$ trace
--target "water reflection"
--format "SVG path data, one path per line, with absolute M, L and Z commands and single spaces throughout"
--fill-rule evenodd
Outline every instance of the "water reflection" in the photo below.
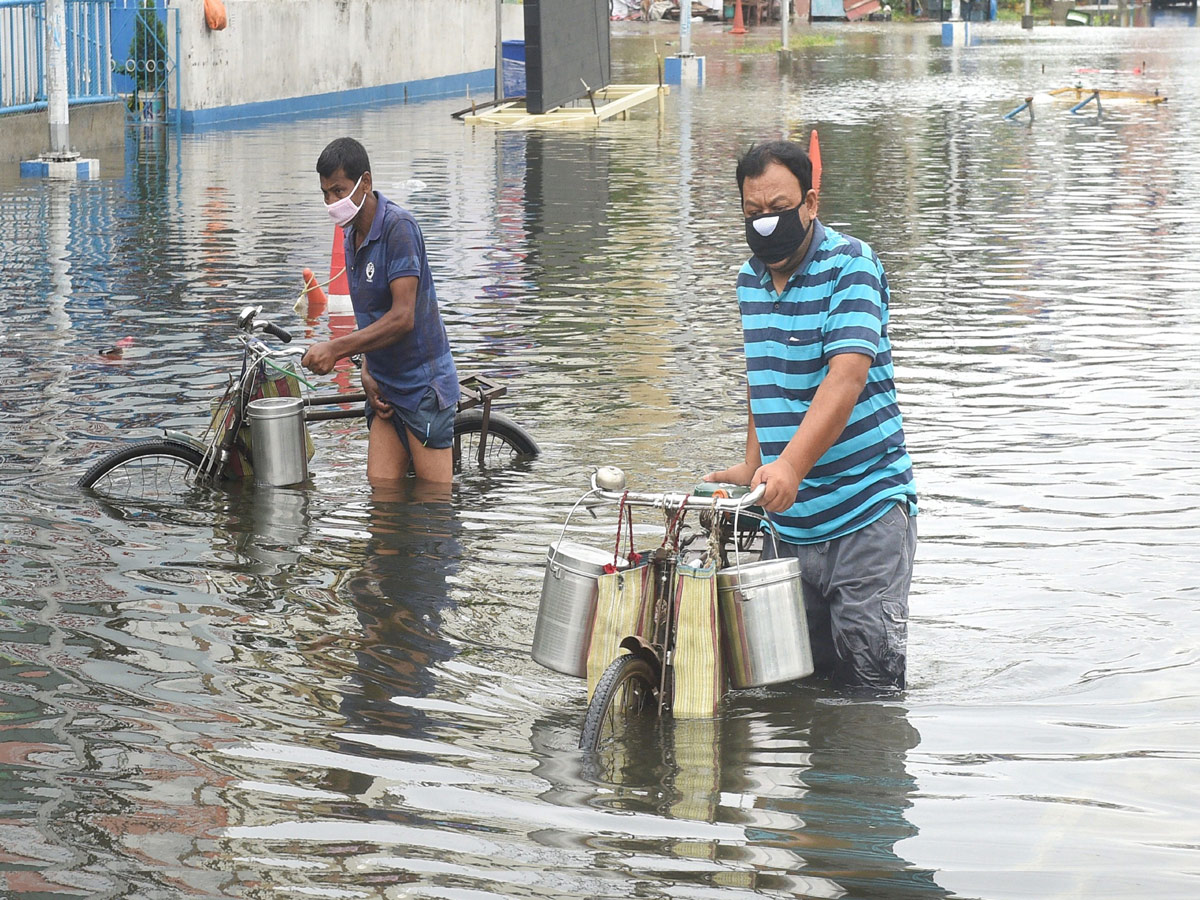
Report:
M 906 817 L 918 784 L 906 767 L 906 757 L 921 739 L 907 717 L 907 710 L 900 703 L 855 701 L 813 692 L 798 692 L 765 698 L 736 712 L 725 723 L 728 736 L 723 745 L 724 789 L 743 796 L 754 795 L 753 811 L 744 810 L 753 845 L 785 850 L 797 858 L 789 873 L 805 885 L 822 884 L 822 896 L 832 891 L 863 898 L 942 897 L 950 895 L 936 883 L 933 871 L 917 867 L 897 853 L 896 844 L 916 836 L 917 829 Z
M 453 503 L 438 490 L 414 482 L 372 491 L 363 526 L 369 535 L 362 549 L 363 568 L 343 580 L 340 592 L 358 620 L 354 667 L 347 671 L 353 681 L 343 691 L 340 707 L 348 730 L 417 737 L 423 731 L 427 718 L 421 706 L 410 701 L 429 696 L 434 689 L 438 664 L 454 656 L 456 649 L 443 632 L 443 615 L 452 602 L 450 588 L 463 555 L 460 539 L 461 526 Z
M 591 280 L 608 262 L 600 251 L 609 240 L 608 214 L 610 197 L 610 147 L 606 142 L 584 139 L 574 135 L 547 134 L 535 129 L 527 135 L 524 157 L 524 208 L 526 233 L 529 249 L 526 261 L 535 280 L 556 283 Z
M 534 744 L 539 762 L 534 772 L 553 786 L 541 796 L 556 805 L 579 805 L 662 819 L 709 823 L 714 829 L 662 825 L 649 835 L 629 828 L 632 839 L 616 840 L 598 837 L 587 841 L 601 867 L 612 867 L 636 880 L 670 874 L 672 882 L 795 896 L 878 898 L 928 898 L 953 896 L 938 884 L 934 871 L 917 866 L 898 853 L 897 845 L 918 835 L 907 815 L 919 787 L 905 761 L 921 740 L 902 703 L 852 700 L 810 689 L 795 687 L 783 691 L 731 694 L 721 718 L 648 723 L 595 760 L 584 760 L 568 746 L 572 726 L 551 717 L 534 725 Z M 607 861 L 605 851 L 624 849 L 623 858 Z

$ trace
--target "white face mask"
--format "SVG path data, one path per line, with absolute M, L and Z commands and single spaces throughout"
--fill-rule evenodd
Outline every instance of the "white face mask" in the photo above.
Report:
M 357 215 L 365 201 L 365 193 L 362 200 L 356 205 L 352 198 L 362 179 L 361 175 L 349 194 L 341 199 L 324 205 L 328 214 L 335 224 L 340 227 L 346 227 Z

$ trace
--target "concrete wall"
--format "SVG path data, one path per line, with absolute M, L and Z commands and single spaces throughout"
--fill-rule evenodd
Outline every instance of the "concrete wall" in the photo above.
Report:
M 471 91 L 490 98 L 494 75 L 495 0 L 225 0 L 229 27 L 216 33 L 204 26 L 203 0 L 176 0 L 180 22 L 180 43 L 175 57 L 180 68 L 180 95 L 177 100 L 185 127 L 252 117 L 270 116 L 389 99 L 447 96 Z M 506 2 L 503 7 L 504 40 L 523 37 L 523 6 Z
M 94 156 L 101 150 L 124 145 L 125 132 L 125 107 L 120 101 L 69 106 L 70 146 L 84 157 Z M 41 153 L 49 149 L 49 135 L 47 111 L 38 111 L 0 116 L 0 162 L 12 162 L 36 158 Z

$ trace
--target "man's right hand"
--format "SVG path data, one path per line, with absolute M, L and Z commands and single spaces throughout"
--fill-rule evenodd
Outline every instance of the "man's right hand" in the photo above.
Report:
M 393 415 L 393 408 L 380 394 L 377 381 L 368 373 L 365 364 L 361 371 L 361 380 L 364 391 L 370 404 L 380 418 L 387 419 Z
M 325 375 L 332 371 L 338 360 L 338 357 L 331 342 L 326 341 L 313 344 L 308 349 L 301 360 L 301 366 L 319 375 Z

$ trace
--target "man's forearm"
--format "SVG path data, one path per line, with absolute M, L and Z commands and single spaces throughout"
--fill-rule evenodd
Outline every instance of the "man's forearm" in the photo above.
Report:
M 798 429 L 781 454 L 781 458 L 788 462 L 800 480 L 804 479 L 815 464 L 836 442 L 845 429 L 865 382 L 856 375 L 832 369 L 819 387 Z

